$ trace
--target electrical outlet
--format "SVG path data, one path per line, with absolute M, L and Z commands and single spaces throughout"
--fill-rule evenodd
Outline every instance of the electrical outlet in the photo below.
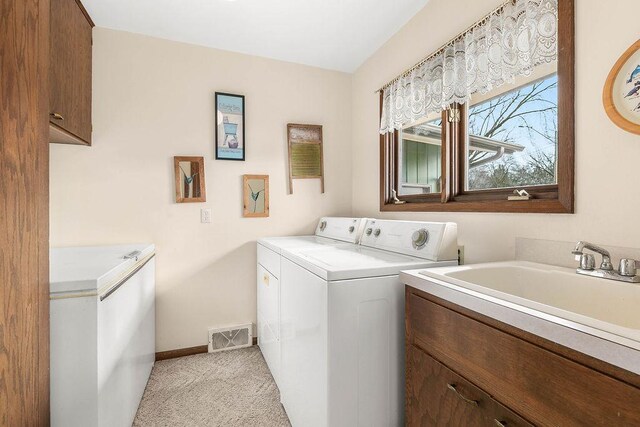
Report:
M 464 265 L 464 245 L 460 245 L 459 247 L 458 245 L 458 265 Z
M 210 208 L 202 208 L 201 211 L 201 223 L 211 223 L 212 217 L 212 212 Z

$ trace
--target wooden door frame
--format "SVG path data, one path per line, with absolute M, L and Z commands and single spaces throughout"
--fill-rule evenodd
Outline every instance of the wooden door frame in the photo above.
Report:
M 6 26 L 0 39 L 0 57 L 4 58 L 0 65 L 0 98 L 3 106 L 0 113 L 0 425 L 50 425 L 49 395 L 49 146 L 48 142 L 49 64 L 49 0 L 0 0 L 0 16 Z

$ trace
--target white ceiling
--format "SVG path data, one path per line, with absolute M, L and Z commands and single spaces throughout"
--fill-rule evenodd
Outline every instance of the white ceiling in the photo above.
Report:
M 178 41 L 348 72 L 353 72 L 360 65 L 426 4 L 427 0 L 186 0 L 83 0 L 84 5 L 97 26 L 133 32 Z

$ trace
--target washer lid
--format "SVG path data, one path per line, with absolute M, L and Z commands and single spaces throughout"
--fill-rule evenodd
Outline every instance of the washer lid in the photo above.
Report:
M 151 244 L 128 244 L 130 245 L 51 248 L 50 255 L 50 294 L 69 293 L 97 293 L 106 285 L 121 278 L 137 264 L 155 251 L 155 246 Z M 136 251 L 140 252 L 136 257 L 124 259 L 125 256 Z
M 283 251 L 281 255 L 286 258 L 326 280 L 331 281 L 397 275 L 402 270 L 440 266 L 452 265 L 456 262 L 436 262 L 409 256 L 356 245 L 339 246 L 314 248 L 303 250 Z
M 279 237 L 274 237 L 262 238 L 258 240 L 258 243 L 280 254 L 284 250 L 290 250 L 310 248 L 317 247 L 321 247 L 329 245 L 333 246 L 340 245 L 348 245 L 349 243 L 333 239 L 313 235 L 311 236 L 301 236 Z

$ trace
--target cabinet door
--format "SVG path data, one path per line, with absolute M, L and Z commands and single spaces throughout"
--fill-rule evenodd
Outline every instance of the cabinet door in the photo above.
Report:
M 91 145 L 91 90 L 92 80 L 91 76 L 92 68 L 92 23 L 80 3 L 75 0 L 51 0 L 50 25 L 51 60 L 50 65 L 50 121 L 54 127 L 62 129 L 72 136 L 81 140 L 76 142 Z M 51 142 L 63 142 L 54 140 Z
M 536 344 L 517 337 L 510 333 L 443 306 L 419 294 L 409 291 L 407 301 L 407 321 L 410 343 L 421 348 L 453 370 L 468 378 L 496 399 L 521 414 L 536 425 L 557 426 L 594 426 L 599 425 L 640 426 L 640 388 L 619 380 L 590 367 L 543 348 Z
M 494 400 L 490 396 L 413 345 L 410 345 L 407 354 L 407 426 L 490 426 L 494 427 L 503 426 L 532 426 L 528 422 Z
M 257 311 L 267 323 L 275 335 L 276 339 L 280 340 L 280 287 L 279 280 L 265 269 L 262 265 L 258 264 L 257 271 Z

